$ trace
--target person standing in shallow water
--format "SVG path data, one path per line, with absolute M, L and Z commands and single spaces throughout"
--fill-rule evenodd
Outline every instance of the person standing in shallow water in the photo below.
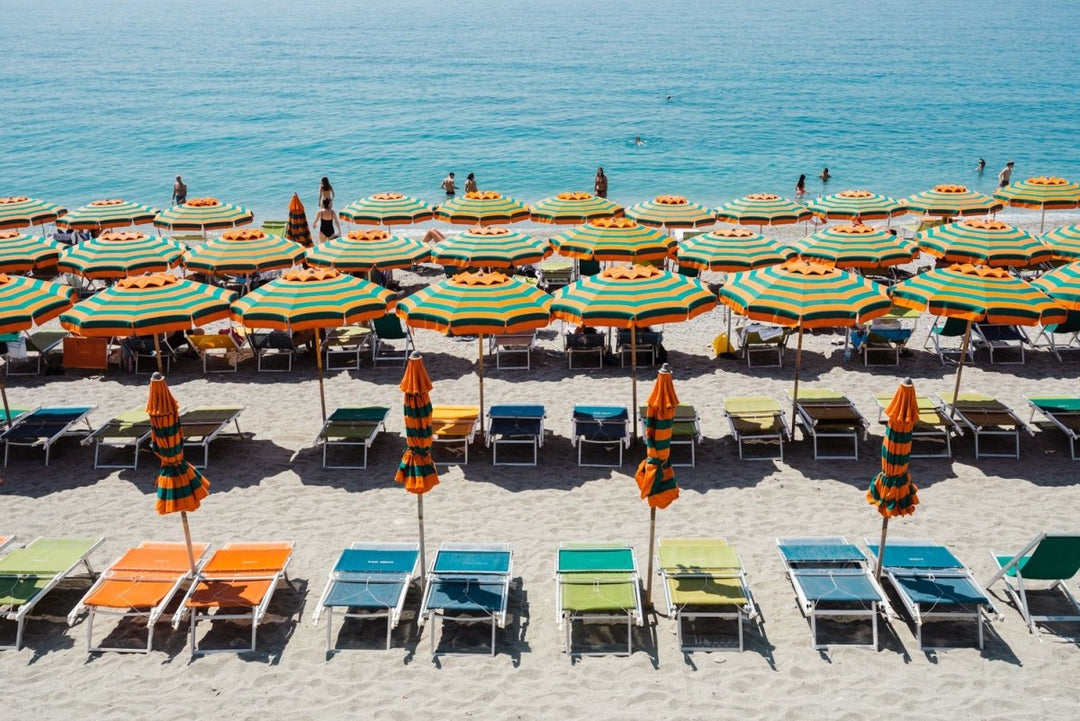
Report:
M 172 203 L 175 205 L 180 205 L 186 203 L 187 193 L 187 186 L 183 181 L 181 176 L 177 174 L 174 185 L 172 196 Z
M 467 176 L 464 187 L 465 193 L 476 192 L 478 191 L 477 183 L 473 173 L 469 173 Z
M 322 207 L 315 215 L 313 222 L 313 227 L 318 230 L 322 243 L 342 234 L 337 214 L 332 208 L 331 198 L 324 198 L 322 202 Z
M 1010 160 L 1000 172 L 998 178 L 999 188 L 1003 188 L 1009 185 L 1011 178 L 1012 171 L 1014 166 L 1014 162 Z
M 594 182 L 594 193 L 597 197 L 606 198 L 608 193 L 608 179 L 602 167 L 598 167 Z
M 795 189 L 795 198 L 800 199 L 806 195 L 806 191 L 805 184 L 806 178 L 805 174 L 801 174 L 796 184 Z
M 984 173 L 986 166 L 986 162 L 984 158 L 979 158 L 978 165 L 977 163 L 976 170 L 977 174 L 981 175 Z
M 451 171 L 445 179 L 440 183 L 447 196 L 454 196 L 456 192 L 455 174 Z
M 325 200 L 329 199 L 332 207 L 335 195 L 334 190 L 327 177 L 323 177 L 321 180 L 319 189 L 318 204 L 321 209 Z
M 827 183 L 832 177 L 827 167 L 824 167 L 823 170 L 819 176 L 820 180 L 824 183 Z

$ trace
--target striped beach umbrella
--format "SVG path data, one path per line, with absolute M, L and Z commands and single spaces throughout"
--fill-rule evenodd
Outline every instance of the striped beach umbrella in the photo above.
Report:
M 52 268 L 56 266 L 64 246 L 52 240 L 39 236 L 8 230 L 0 230 L 0 273 L 26 273 Z
M 437 471 L 431 455 L 432 441 L 432 406 L 430 395 L 433 385 L 427 372 L 420 353 L 414 351 L 410 357 L 399 387 L 404 397 L 404 419 L 406 434 L 406 448 L 394 477 L 395 482 L 403 483 L 405 490 L 417 496 L 421 569 L 426 567 L 424 545 L 423 495 L 439 483 Z M 423 588 L 423 576 L 420 582 Z
M 1039 278 L 1032 281 L 1032 285 L 1040 289 L 1064 307 L 1072 311 L 1080 311 L 1080 262 L 1072 262 L 1042 274 Z
M 146 224 L 151 222 L 159 211 L 149 206 L 119 199 L 96 200 L 56 219 L 56 226 L 79 230 L 100 230 Z
M 341 210 L 339 214 L 345 220 L 356 224 L 367 225 L 382 225 L 386 226 L 418 223 L 431 220 L 434 214 L 432 206 L 416 198 L 395 192 L 384 192 L 374 194 L 353 202 Z
M 714 213 L 703 205 L 688 201 L 684 196 L 663 194 L 652 199 L 629 207 L 625 211 L 625 216 L 645 225 L 669 228 L 690 228 L 715 225 L 716 219 Z
M 946 263 L 971 263 L 999 267 L 1013 266 L 1026 267 L 1051 260 L 1054 254 L 1053 249 L 1042 243 L 1035 235 L 994 219 L 969 218 L 956 222 L 933 227 L 918 233 L 914 238 L 921 250 Z
M 1051 248 L 1055 258 L 1062 260 L 1080 260 L 1080 225 L 1072 225 L 1057 228 L 1046 233 L 1041 236 L 1043 243 Z
M 279 236 L 268 234 L 258 229 L 234 229 L 223 232 L 219 238 L 212 238 L 190 250 L 182 263 L 187 269 L 213 275 L 245 275 L 288 268 L 299 263 L 304 256 L 304 248 L 298 244 Z
M 679 401 L 674 388 L 670 366 L 665 363 L 660 370 L 653 388 L 647 400 L 643 431 L 643 437 L 646 448 L 646 458 L 639 464 L 635 477 L 642 499 L 646 500 L 650 508 L 650 528 L 648 554 L 648 567 L 646 591 L 646 603 L 651 603 L 653 556 L 655 541 L 656 510 L 665 508 L 678 498 L 679 490 L 670 458 L 670 448 L 675 414 Z
M 553 236 L 551 240 L 561 255 L 581 259 L 601 261 L 640 263 L 661 261 L 674 255 L 676 247 L 675 240 L 656 228 L 642 225 L 632 219 L 621 217 L 611 217 L 598 219 Z
M 809 201 L 806 205 L 814 214 L 826 220 L 843 220 L 862 221 L 887 219 L 904 214 L 908 211 L 901 201 L 865 190 L 845 190 L 838 193 L 829 195 Z
M 919 250 L 914 242 L 902 239 L 884 229 L 860 224 L 829 227 L 794 242 L 790 247 L 805 259 L 824 261 L 843 269 L 854 268 L 873 269 L 911 262 Z
M 504 268 L 519 267 L 539 262 L 551 254 L 553 249 L 547 239 L 537 239 L 520 232 L 497 226 L 486 226 L 473 228 L 450 238 L 436 246 L 431 252 L 431 261 L 443 266 L 470 268 Z
M 596 219 L 622 215 L 623 211 L 621 206 L 605 198 L 601 198 L 587 192 L 565 192 L 541 200 L 531 206 L 530 219 L 535 222 L 551 224 L 582 224 Z
M 780 263 L 794 255 L 794 251 L 773 240 L 744 228 L 722 228 L 687 239 L 678 245 L 677 256 L 679 266 L 719 272 L 738 272 Z
M 443 205 L 434 210 L 434 219 L 454 224 L 475 225 L 488 225 L 513 223 L 529 219 L 530 211 L 526 205 L 512 198 L 495 191 L 471 191 L 447 200 Z
M 220 202 L 216 197 L 192 198 L 183 204 L 173 206 L 159 213 L 154 219 L 154 226 L 174 231 L 179 230 L 191 230 L 200 231 L 205 235 L 208 230 L 229 228 L 248 224 L 254 221 L 254 214 L 242 206 Z
M 289 217 L 286 225 L 285 238 L 306 248 L 313 247 L 310 227 L 307 220 L 304 206 L 297 193 L 294 193 L 289 204 Z
M 912 446 L 913 431 L 919 417 L 917 396 L 911 378 L 905 378 L 884 410 L 887 419 L 881 452 L 881 470 L 871 482 L 866 497 L 867 501 L 876 507 L 882 517 L 882 529 L 878 550 L 875 577 L 880 577 L 887 536 L 889 518 L 913 514 L 919 501 L 916 488 L 909 471 L 909 462 Z
M 718 221 L 741 225 L 780 225 L 793 224 L 809 220 L 813 213 L 806 207 L 791 200 L 772 193 L 755 193 L 729 202 L 716 209 L 715 214 Z
M 183 246 L 173 240 L 136 231 L 113 231 L 104 231 L 100 236 L 64 249 L 56 267 L 60 273 L 70 273 L 90 279 L 117 279 L 149 272 L 163 272 L 178 265 L 186 252 Z
M 975 216 L 995 213 L 1004 207 L 1003 203 L 982 193 L 971 190 L 964 185 L 952 184 L 940 184 L 930 190 L 918 193 L 903 200 L 908 212 L 941 217 L 966 216 Z
M 1072 182 L 1060 177 L 1040 176 L 1010 184 L 994 193 L 994 198 L 1010 206 L 1041 210 L 1040 233 L 1044 230 L 1046 210 L 1064 210 L 1077 208 L 1080 204 L 1080 183 Z
M 160 516 L 180 512 L 193 578 L 197 573 L 187 513 L 197 510 L 209 493 L 209 481 L 193 466 L 187 462 L 184 456 L 183 432 L 180 422 L 178 403 L 171 392 L 163 375 L 156 373 L 151 378 L 146 410 L 151 426 L 151 448 L 160 459 L 161 465 L 156 481 L 156 494 L 155 509 Z
M 23 196 L 0 197 L 0 229 L 21 228 L 36 224 L 41 225 L 55 220 L 67 212 L 63 206 Z
M 350 273 L 409 268 L 430 258 L 430 249 L 420 240 L 392 234 L 385 230 L 374 229 L 361 231 L 353 231 L 309 249 L 307 253 L 307 263 L 313 266 L 336 269 L 342 272 Z

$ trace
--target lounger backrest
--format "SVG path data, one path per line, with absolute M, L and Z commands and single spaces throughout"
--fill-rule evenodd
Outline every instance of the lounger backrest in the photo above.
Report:
M 1080 569 L 1080 535 L 1047 535 L 1039 544 L 1021 566 L 1021 574 L 1025 579 L 1048 580 L 1063 580 L 1072 578 Z
M 1071 310 L 1067 312 L 1067 317 L 1065 321 L 1061 323 L 1046 326 L 1046 330 L 1055 334 L 1072 334 L 1080 332 L 1080 311 L 1076 310 Z
M 407 334 L 400 321 L 399 316 L 392 314 L 389 314 L 376 318 L 372 322 L 373 332 L 381 339 L 386 340 L 400 340 L 406 338 Z
M 50 576 L 63 572 L 79 561 L 97 545 L 98 541 L 90 539 L 64 538 L 40 538 L 23 548 L 15 550 L 0 560 L 0 575 L 27 575 Z
M 934 327 L 933 332 L 942 337 L 961 337 L 966 333 L 968 321 L 960 318 L 952 317 L 947 317 L 942 325 Z
M 292 546 L 283 544 L 232 544 L 215 552 L 203 570 L 203 575 L 241 576 L 248 575 L 264 575 L 270 573 L 277 573 L 284 569 L 292 554 Z

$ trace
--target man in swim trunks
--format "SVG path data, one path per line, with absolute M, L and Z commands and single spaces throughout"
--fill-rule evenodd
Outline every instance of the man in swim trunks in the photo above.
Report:
M 446 193 L 447 196 L 454 196 L 456 192 L 455 174 L 451 171 L 446 178 L 442 181 L 441 186 Z
M 186 202 L 187 190 L 187 186 L 182 180 L 181 176 L 177 174 L 173 189 L 172 200 L 173 204 L 176 205 L 184 204 Z
M 1000 188 L 1008 186 L 1010 182 L 1012 170 L 1014 166 L 1014 162 L 1010 160 L 1000 172 L 998 178 Z

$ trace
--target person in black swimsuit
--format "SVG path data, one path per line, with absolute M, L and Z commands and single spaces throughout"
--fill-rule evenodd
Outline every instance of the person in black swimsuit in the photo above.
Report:
M 320 235 L 320 240 L 324 242 L 342 234 L 337 213 L 331 208 L 332 199 L 327 197 L 322 200 L 322 208 L 317 212 L 312 226 L 317 229 Z

